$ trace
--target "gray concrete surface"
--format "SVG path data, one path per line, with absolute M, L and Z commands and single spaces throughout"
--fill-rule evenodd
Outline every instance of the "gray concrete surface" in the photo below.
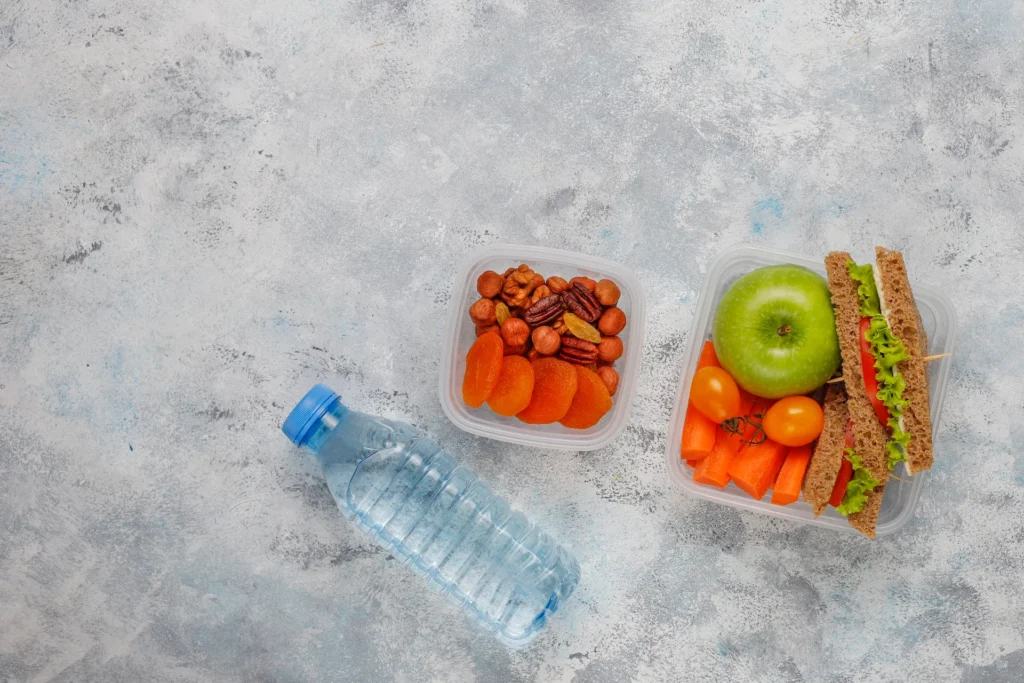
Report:
M 1024 2 L 1009 0 L 870 2 L 557 2 L 224 0 L 217 2 L 0 0 L 0 681 L 158 681 L 1010 681 L 1024 677 L 1024 498 L 1021 264 L 1024 173 Z M 661 462 L 667 423 L 702 273 L 718 250 L 740 241 L 817 254 L 839 247 L 865 257 L 876 242 L 904 250 L 914 278 L 946 287 L 962 323 L 950 392 L 937 437 L 937 459 L 914 520 L 901 534 L 874 543 L 699 502 L 671 488 Z M 612 447 L 593 453 L 540 452 L 467 436 L 445 421 L 436 394 L 441 329 L 456 265 L 474 247 L 495 242 L 542 244 L 610 257 L 632 268 L 647 289 L 649 310 L 642 376 L 628 428 Z M 355 408 L 412 421 L 458 450 L 500 491 L 575 549 L 584 571 L 583 584 L 561 617 L 525 652 L 510 652 L 441 601 L 339 517 L 311 459 L 294 451 L 278 430 L 289 406 L 318 379 L 331 383 Z

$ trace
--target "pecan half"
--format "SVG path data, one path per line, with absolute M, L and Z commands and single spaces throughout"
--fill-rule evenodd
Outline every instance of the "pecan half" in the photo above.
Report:
M 553 294 L 539 300 L 527 309 L 523 317 L 526 323 L 533 327 L 544 325 L 549 325 L 560 317 L 563 312 L 563 304 L 561 296 Z
M 595 322 L 601 316 L 603 309 L 595 294 L 590 291 L 582 282 L 575 282 L 562 296 L 565 307 L 582 319 L 589 323 Z
M 559 358 L 568 362 L 579 365 L 587 365 L 597 361 L 599 353 L 597 345 L 585 340 L 580 339 L 567 335 L 562 338 L 561 347 L 559 353 Z

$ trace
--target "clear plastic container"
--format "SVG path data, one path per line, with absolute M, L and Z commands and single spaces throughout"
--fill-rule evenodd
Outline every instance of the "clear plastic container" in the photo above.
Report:
M 814 517 L 811 505 L 802 500 L 787 506 L 770 505 L 770 492 L 761 500 L 755 500 L 731 483 L 723 489 L 693 482 L 692 471 L 680 457 L 680 444 L 691 382 L 703 343 L 710 339 L 714 314 L 721 297 L 729 286 L 742 275 L 762 266 L 789 263 L 804 266 L 825 276 L 824 258 L 814 259 L 801 255 L 746 245 L 741 245 L 724 250 L 712 264 L 703 283 L 691 329 L 679 389 L 671 418 L 666 453 L 667 466 L 670 478 L 686 492 L 721 504 L 814 525 L 855 532 L 846 519 L 830 507 L 819 517 Z M 928 339 L 928 354 L 953 353 L 957 329 L 955 312 L 949 299 L 936 288 L 912 282 L 912 287 Z M 903 480 L 891 479 L 886 486 L 876 531 L 877 536 L 893 534 L 907 524 L 913 516 L 927 472 L 909 478 L 901 463 L 896 472 Z M 952 364 L 950 357 L 929 362 L 930 407 L 933 432 L 937 429 Z M 870 261 L 864 255 L 861 262 L 874 263 L 873 252 Z
M 503 441 L 542 448 L 576 450 L 593 450 L 605 446 L 617 436 L 626 423 L 639 373 L 644 332 L 645 300 L 641 284 L 626 267 L 598 257 L 541 247 L 498 244 L 477 251 L 464 261 L 456 278 L 445 330 L 445 345 L 441 361 L 439 393 L 444 412 L 453 423 L 467 432 Z M 614 365 L 621 378 L 611 409 L 595 426 L 583 430 L 569 429 L 557 423 L 545 425 L 526 424 L 513 417 L 503 417 L 491 411 L 486 404 L 477 409 L 468 408 L 462 400 L 461 390 L 465 367 L 465 356 L 475 339 L 475 327 L 468 315 L 468 309 L 479 296 L 476 287 L 477 276 L 488 269 L 501 273 L 524 262 L 545 277 L 560 276 L 569 279 L 576 276 L 585 276 L 598 280 L 605 278 L 613 280 L 622 291 L 618 305 L 627 317 L 627 325 L 619 335 L 624 345 L 624 354 Z

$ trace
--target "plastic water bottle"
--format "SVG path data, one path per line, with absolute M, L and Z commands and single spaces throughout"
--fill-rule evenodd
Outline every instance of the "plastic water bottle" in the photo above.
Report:
M 345 407 L 333 391 L 321 384 L 312 388 L 287 417 L 282 430 L 297 445 L 315 453 L 331 492 L 343 514 L 427 580 L 431 587 L 447 596 L 510 645 L 523 645 L 540 629 L 575 588 L 581 575 L 577 561 L 569 552 L 499 496 L 422 432 L 406 424 L 356 412 Z

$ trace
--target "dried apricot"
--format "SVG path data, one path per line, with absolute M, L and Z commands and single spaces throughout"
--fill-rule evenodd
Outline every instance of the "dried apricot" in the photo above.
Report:
M 496 413 L 503 416 L 513 416 L 527 407 L 531 401 L 534 385 L 534 371 L 529 361 L 523 356 L 509 356 L 504 359 L 498 381 L 487 399 L 488 406 Z
M 494 332 L 488 332 L 478 337 L 466 355 L 466 369 L 462 388 L 463 400 L 469 407 L 476 408 L 480 407 L 497 384 L 503 362 L 504 344 L 500 335 Z
M 582 366 L 575 366 L 578 379 L 578 388 L 570 406 L 566 413 L 559 421 L 563 426 L 576 429 L 585 429 L 597 424 L 600 420 L 612 407 L 612 401 L 607 387 L 598 374 Z
M 573 365 L 564 361 L 550 357 L 543 357 L 531 362 L 535 377 L 533 393 L 529 405 L 516 415 L 520 420 L 532 424 L 546 424 L 555 422 L 561 419 L 569 409 L 577 389 L 578 377 Z

